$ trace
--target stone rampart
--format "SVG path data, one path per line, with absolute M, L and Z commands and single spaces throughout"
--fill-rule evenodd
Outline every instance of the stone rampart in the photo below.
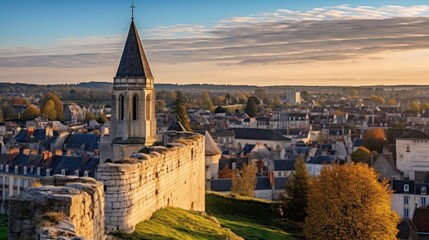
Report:
M 200 135 L 196 135 L 178 140 L 166 147 L 152 147 L 150 154 L 144 155 L 144 160 L 127 160 L 122 163 L 110 163 L 100 164 L 97 173 L 97 179 L 104 184 L 105 200 L 105 227 L 107 233 L 120 232 L 133 232 L 139 222 L 149 219 L 155 211 L 165 207 L 178 207 L 186 210 L 205 211 L 205 158 L 204 137 Z
M 67 240 L 70 237 L 78 236 L 87 239 L 104 239 L 104 197 L 102 184 L 91 178 L 85 178 L 56 176 L 40 180 L 46 186 L 32 188 L 18 195 L 11 198 L 9 204 L 9 239 L 49 239 L 60 236 Z

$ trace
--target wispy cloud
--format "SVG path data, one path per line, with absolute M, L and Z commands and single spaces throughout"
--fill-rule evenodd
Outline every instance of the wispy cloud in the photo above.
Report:
M 192 25 L 164 26 L 141 31 L 141 36 L 151 61 L 174 64 L 198 62 L 211 62 L 224 65 L 271 64 L 283 64 L 325 61 L 358 60 L 362 58 L 374 58 L 375 54 L 391 51 L 403 51 L 429 48 L 429 5 L 411 6 L 391 6 L 373 7 L 365 6 L 353 7 L 346 5 L 334 6 L 336 7 L 316 8 L 306 11 L 295 11 L 284 9 L 273 12 L 266 12 L 251 16 L 227 18 L 212 26 Z M 24 48 L 0 49 L 0 67 L 22 67 L 41 66 L 64 67 L 83 67 L 98 66 L 117 63 L 125 40 L 125 35 L 95 36 L 82 39 L 64 39 L 46 48 L 38 49 Z

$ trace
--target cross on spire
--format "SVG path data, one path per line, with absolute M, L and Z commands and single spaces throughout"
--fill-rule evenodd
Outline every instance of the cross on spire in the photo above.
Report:
M 135 8 L 134 4 L 134 0 L 132 0 L 131 10 L 132 14 L 132 20 L 134 20 L 134 8 Z

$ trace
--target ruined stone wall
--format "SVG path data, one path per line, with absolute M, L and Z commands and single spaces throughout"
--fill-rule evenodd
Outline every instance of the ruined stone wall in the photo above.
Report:
M 134 231 L 135 227 L 139 222 L 149 219 L 155 211 L 165 207 L 178 207 L 186 210 L 205 211 L 205 169 L 204 136 L 196 135 L 190 138 L 178 140 L 173 147 L 167 148 L 156 148 L 149 155 L 145 155 L 146 159 L 128 163 L 112 163 L 100 164 L 97 174 L 97 179 L 103 183 L 105 188 L 105 220 L 106 232 L 110 233 L 115 232 L 130 232 Z
M 104 197 L 102 184 L 91 178 L 81 178 L 70 176 L 63 176 L 55 175 L 55 176 L 41 180 L 45 186 L 33 188 L 23 192 L 19 195 L 12 197 L 9 203 L 9 239 L 50 239 L 54 237 L 69 237 L 78 236 L 87 239 L 104 239 Z M 58 222 L 52 221 L 47 216 L 52 213 L 61 213 L 62 217 L 58 219 Z

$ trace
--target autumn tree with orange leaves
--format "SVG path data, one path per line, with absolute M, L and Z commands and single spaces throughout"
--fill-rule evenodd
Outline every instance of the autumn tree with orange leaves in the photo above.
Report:
M 391 208 L 391 192 L 388 188 L 387 183 L 378 181 L 376 172 L 366 164 L 359 163 L 357 164 L 352 163 L 347 165 L 334 165 L 323 168 L 318 176 L 309 190 L 307 216 L 305 223 L 304 233 L 307 239 L 317 240 L 334 239 L 348 239 L 361 240 L 396 239 L 396 235 L 398 231 L 396 227 L 399 221 L 399 216 Z
M 382 151 L 384 146 L 387 144 L 384 129 L 380 128 L 372 128 L 365 130 L 363 133 L 363 138 L 362 136 L 363 144 L 364 146 L 371 151 L 383 152 Z

